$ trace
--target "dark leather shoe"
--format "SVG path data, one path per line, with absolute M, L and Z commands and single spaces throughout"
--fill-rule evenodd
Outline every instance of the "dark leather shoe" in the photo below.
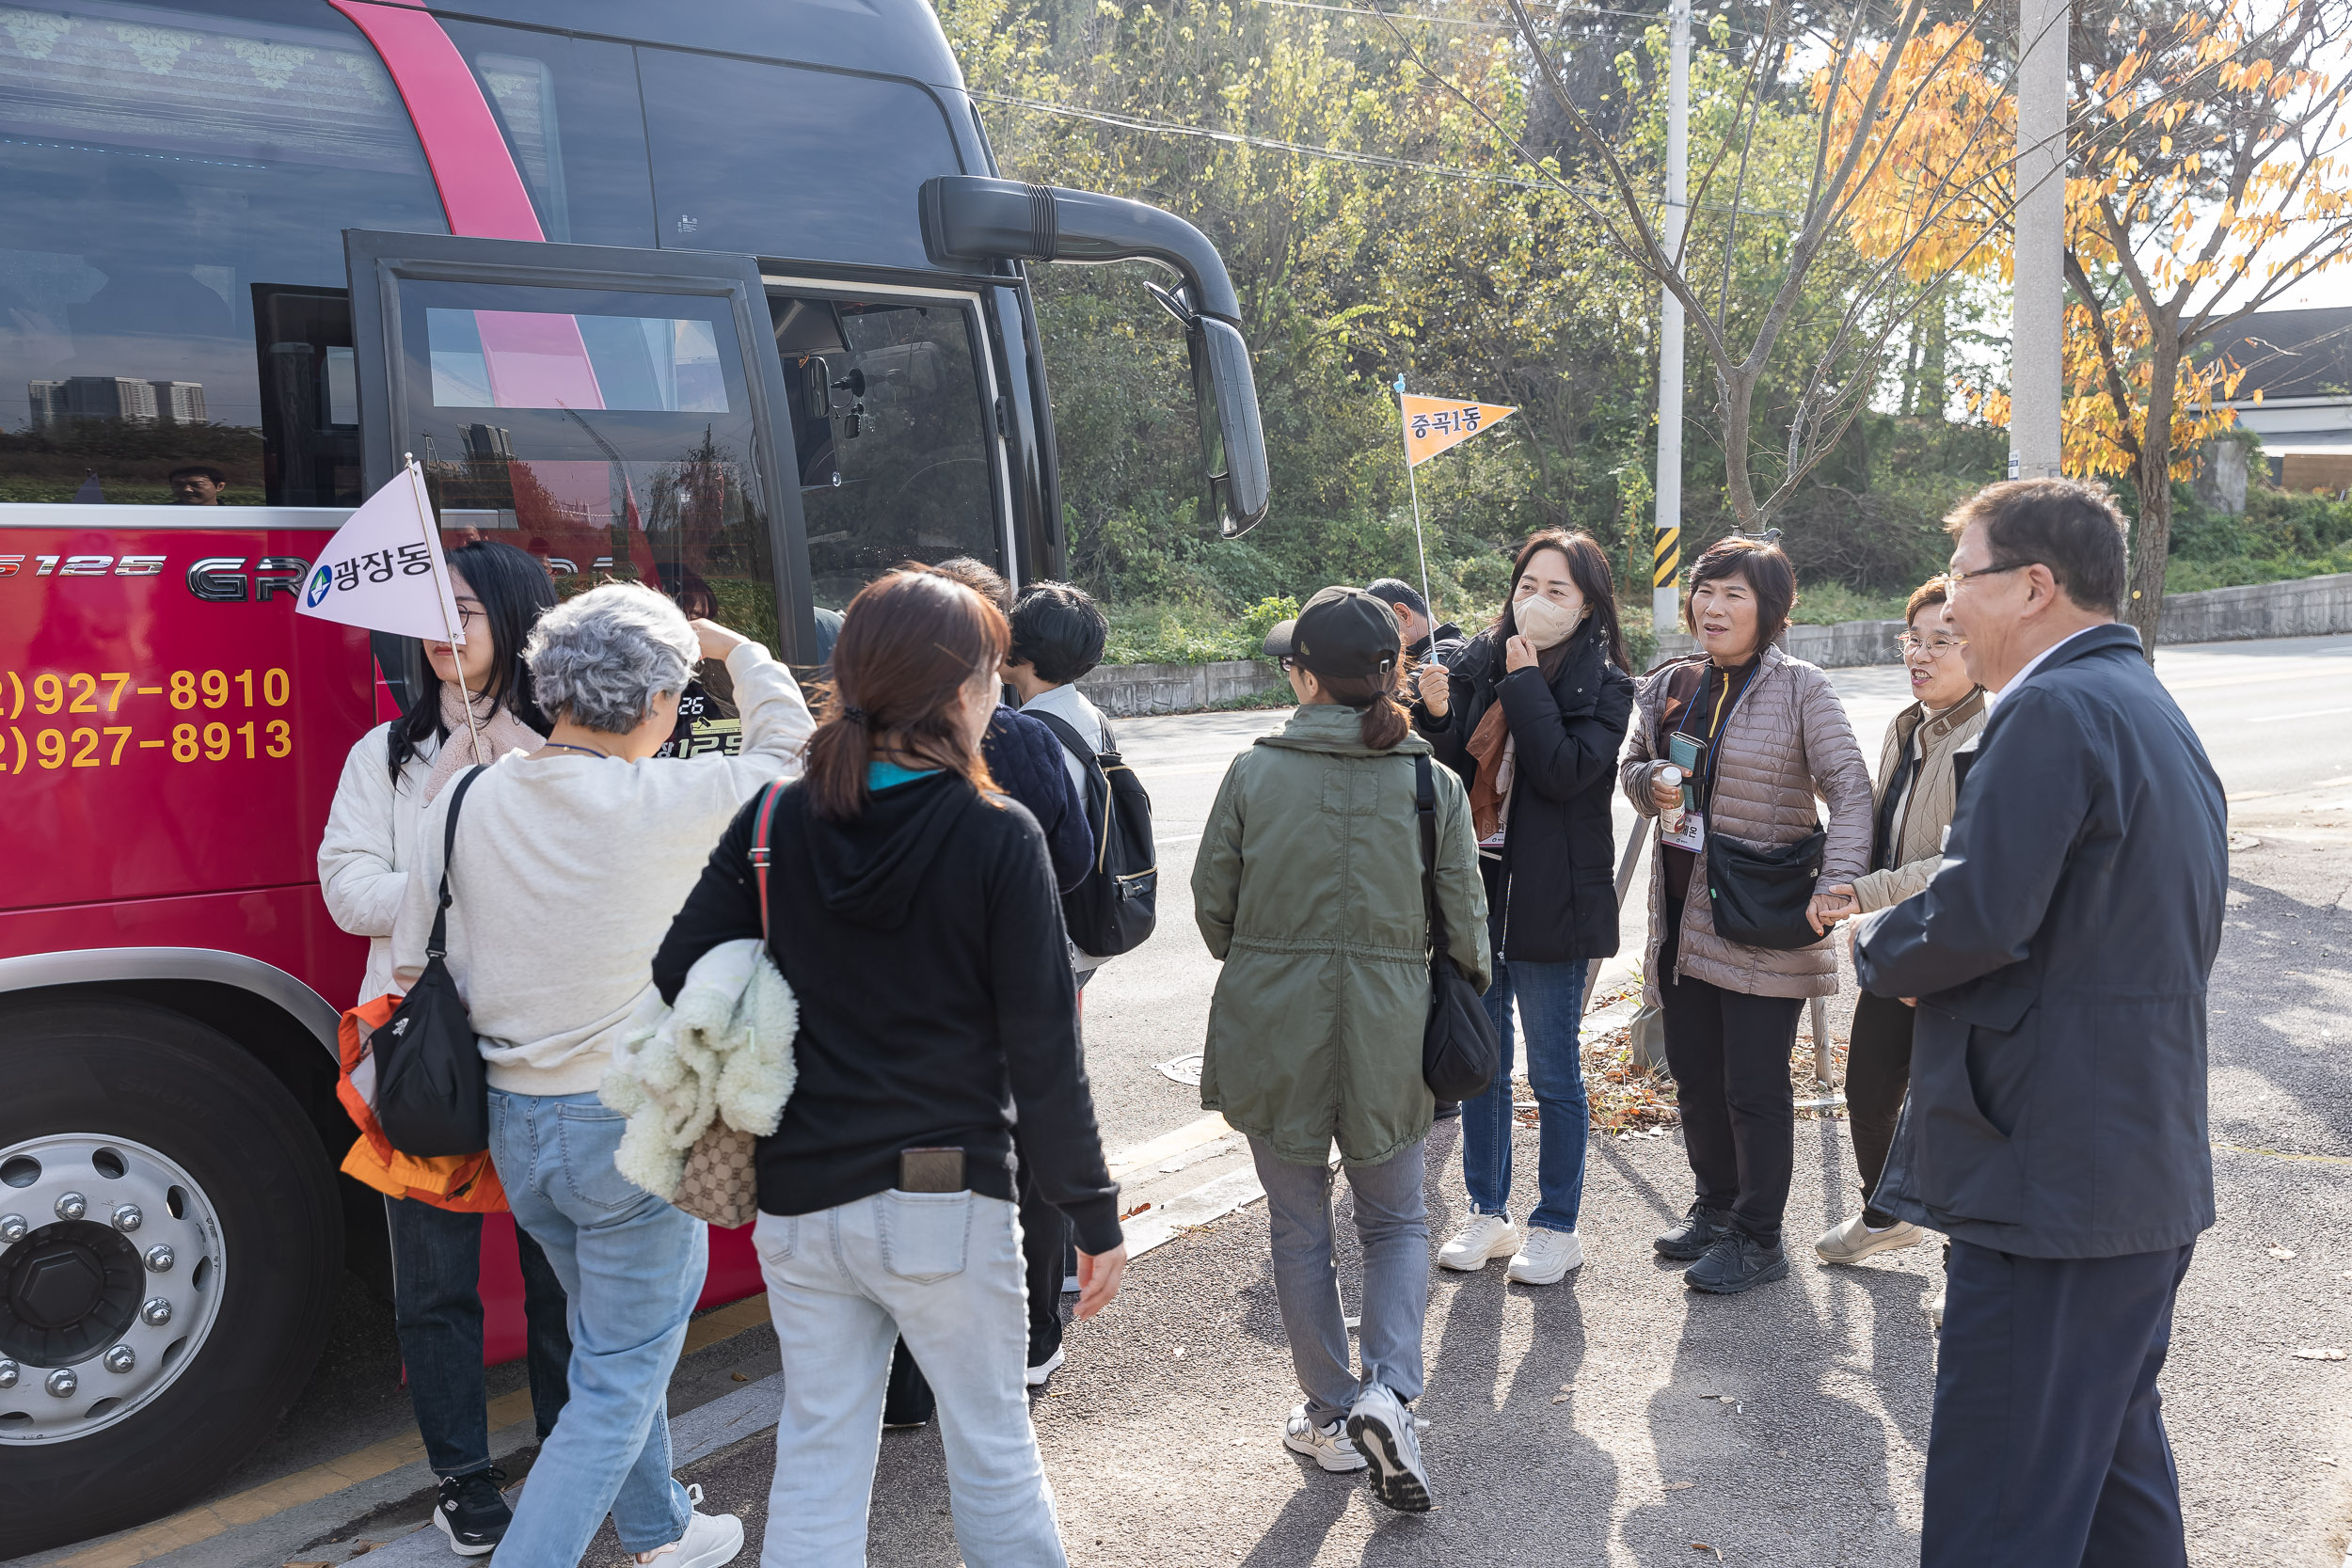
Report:
M 1788 1263 L 1784 1249 L 1776 1244 L 1768 1247 L 1744 1233 L 1734 1229 L 1720 1237 L 1702 1258 L 1684 1273 L 1685 1281 L 1692 1288 L 1711 1293 L 1726 1294 L 1740 1293 L 1755 1286 L 1786 1277 Z
M 1699 1259 L 1729 1227 L 1729 1216 L 1725 1212 L 1709 1209 L 1694 1203 L 1682 1222 L 1658 1236 L 1654 1242 L 1655 1251 L 1665 1258 L 1685 1261 Z

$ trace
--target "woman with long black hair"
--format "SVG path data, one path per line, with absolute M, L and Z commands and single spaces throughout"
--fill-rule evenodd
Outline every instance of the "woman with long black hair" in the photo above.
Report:
M 451 586 L 467 641 L 423 641 L 427 671 L 403 716 L 362 736 L 348 756 L 318 855 L 322 890 L 331 916 L 342 929 L 371 939 L 360 1003 L 392 990 L 390 938 L 416 852 L 417 828 L 428 803 L 465 768 L 542 745 L 546 727 L 521 652 L 532 626 L 556 601 L 547 571 L 534 557 L 503 543 L 481 540 L 448 552 Z M 479 1281 L 482 1215 L 441 1209 L 416 1197 L 388 1197 L 397 1328 L 416 1419 L 441 1492 L 433 1518 L 460 1555 L 485 1555 L 502 1538 L 510 1514 L 489 1455 Z M 545 1438 L 566 1402 L 569 1352 L 565 1295 L 538 1245 L 516 1228 L 525 1291 L 530 1383 L 537 1429 Z M 470 725 L 460 687 L 474 697 Z
M 1607 554 L 1585 534 L 1552 529 L 1530 536 L 1515 558 L 1510 596 L 1490 626 L 1470 641 L 1449 668 L 1426 664 L 1419 673 L 1415 721 L 1437 752 L 1469 785 L 1489 917 L 1496 976 L 1484 1000 L 1502 1039 L 1502 1069 L 1486 1092 L 1463 1106 L 1462 1150 L 1471 1217 L 1438 1254 L 1441 1267 L 1468 1272 L 1507 1256 L 1509 1279 L 1526 1285 L 1553 1285 L 1582 1262 L 1579 1222 L 1590 1110 L 1581 1077 L 1580 1030 L 1584 997 L 1596 965 L 1618 948 L 1611 817 L 1612 784 L 1634 698 Z M 1524 1230 L 1511 1219 L 1514 1003 L 1525 1030 L 1528 1072 L 1539 1117 L 1537 1197 Z

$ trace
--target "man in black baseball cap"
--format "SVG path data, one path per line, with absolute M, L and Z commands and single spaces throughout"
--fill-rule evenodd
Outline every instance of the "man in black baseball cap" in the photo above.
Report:
M 1387 605 L 1361 589 L 1334 585 L 1316 592 L 1295 619 L 1279 623 L 1269 631 L 1263 644 L 1266 655 L 1323 678 L 1375 678 L 1393 674 L 1399 657 L 1399 625 Z

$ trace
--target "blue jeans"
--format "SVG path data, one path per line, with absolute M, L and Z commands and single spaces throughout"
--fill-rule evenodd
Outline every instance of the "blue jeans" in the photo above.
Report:
M 482 1214 L 443 1210 L 415 1199 L 386 1199 L 392 1257 L 396 1325 L 408 1387 L 429 1465 L 439 1478 L 464 1476 L 490 1468 L 484 1354 L 484 1307 L 479 1291 Z M 529 1379 L 538 1433 L 543 1439 L 551 1432 L 567 1399 L 566 1370 L 571 1351 L 564 1292 L 539 1246 L 518 1228 L 517 1246 L 524 1287 Z
M 1529 1217 L 1531 1227 L 1574 1232 L 1578 1224 L 1586 1155 L 1589 1110 L 1581 1071 L 1580 1036 L 1584 992 L 1597 959 L 1562 962 L 1504 961 L 1499 955 L 1494 961 L 1494 981 L 1482 999 L 1500 1034 L 1500 1069 L 1488 1091 L 1462 1106 L 1462 1143 L 1465 1181 L 1475 1213 L 1506 1215 L 1513 1180 L 1513 1004 L 1515 997 L 1526 1026 L 1527 1063 L 1539 1119 L 1538 1203 Z
M 796 1217 L 762 1212 L 754 1230 L 778 1343 L 785 1383 L 761 1568 L 863 1568 L 867 1560 L 867 1522 L 895 1338 L 918 1358 L 935 1394 L 956 1538 L 969 1568 L 1066 1568 L 1053 1500 L 1031 1424 L 1025 1372 L 1029 1334 L 1019 1229 L 1013 1203 L 968 1191 L 914 1194 L 891 1190 Z
M 707 1231 L 704 1224 L 627 1180 L 613 1164 L 625 1120 L 603 1106 L 594 1093 L 532 1097 L 492 1090 L 488 1096 L 491 1151 L 516 1221 L 541 1247 L 568 1295 L 572 1351 L 568 1403 L 539 1454 L 498 1556 L 500 1568 L 576 1568 L 609 1511 L 624 1550 L 652 1551 L 681 1537 L 691 1513 L 685 1489 L 672 1478 L 666 1391 L 707 1268 Z
M 1278 1306 L 1309 1415 L 1319 1427 L 1345 1418 L 1360 1394 L 1377 1384 L 1409 1404 L 1423 1389 L 1423 1331 L 1430 1278 L 1424 1186 L 1424 1142 L 1417 1141 L 1379 1164 L 1345 1167 L 1363 1262 L 1359 1342 L 1362 1367 L 1360 1379 L 1353 1370 L 1334 1258 L 1333 1171 L 1324 1164 L 1299 1164 L 1282 1161 L 1263 1139 L 1249 1139 L 1255 1169 L 1265 1191 Z

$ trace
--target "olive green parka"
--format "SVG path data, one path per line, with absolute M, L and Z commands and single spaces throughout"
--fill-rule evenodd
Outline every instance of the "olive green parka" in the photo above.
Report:
M 1428 743 L 1412 735 L 1386 752 L 1362 745 L 1358 713 L 1341 705 L 1300 705 L 1280 732 L 1261 737 L 1229 768 L 1198 852 L 1192 877 L 1196 919 L 1213 956 L 1224 962 L 1212 1003 L 1201 1079 L 1201 1103 L 1291 1163 L 1323 1164 L 1334 1141 L 1348 1164 L 1378 1164 L 1427 1134 L 1435 1103 L 1422 1075 L 1422 1043 L 1430 993 L 1414 756 L 1429 754 Z M 1438 835 L 1437 892 L 1455 962 L 1482 992 L 1490 981 L 1486 909 L 1466 792 L 1450 768 L 1432 766 Z

